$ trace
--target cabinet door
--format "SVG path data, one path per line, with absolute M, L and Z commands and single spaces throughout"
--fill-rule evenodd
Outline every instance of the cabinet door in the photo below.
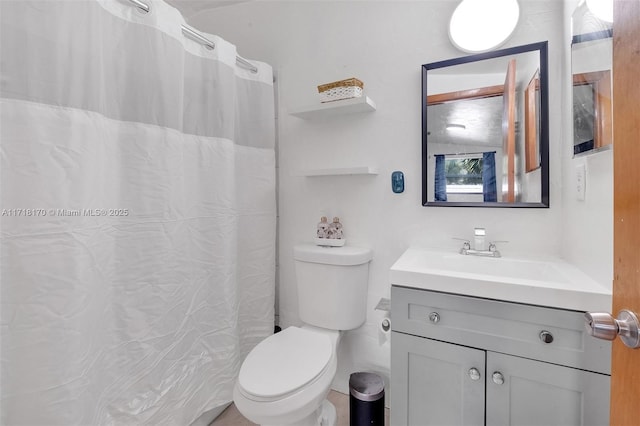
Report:
M 487 352 L 486 382 L 487 418 L 487 425 L 497 426 L 502 425 L 522 426 L 527 425 L 537 426 L 541 425 L 552 426 L 588 425 L 599 426 L 609 424 L 609 388 L 610 376 L 493 352 Z
M 485 351 L 414 336 L 393 331 L 391 346 L 391 387 L 393 391 L 391 402 L 391 424 L 395 426 L 408 425 L 426 426 L 431 425 L 484 425 L 484 394 L 485 382 L 484 377 Z M 472 368 L 477 369 L 478 375 L 469 374 Z

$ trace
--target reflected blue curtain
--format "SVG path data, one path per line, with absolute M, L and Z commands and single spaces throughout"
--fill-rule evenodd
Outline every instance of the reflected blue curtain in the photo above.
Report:
M 435 201 L 447 201 L 446 183 L 445 166 L 445 155 L 435 155 L 435 174 L 434 185 Z
M 484 152 L 483 156 L 482 177 L 484 202 L 497 202 L 496 168 L 495 165 L 495 152 Z

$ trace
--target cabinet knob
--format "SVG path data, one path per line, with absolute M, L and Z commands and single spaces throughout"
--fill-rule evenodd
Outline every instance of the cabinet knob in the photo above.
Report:
M 502 373 L 498 372 L 494 372 L 492 376 L 492 379 L 494 383 L 500 385 L 504 384 L 504 377 Z
M 434 323 L 435 324 L 439 322 L 440 320 L 440 315 L 436 312 L 431 312 L 428 317 L 430 322 Z
M 550 331 L 542 330 L 539 335 L 540 340 L 545 343 L 548 344 L 553 342 L 554 338 Z
M 471 379 L 475 381 L 479 380 L 481 377 L 481 375 L 478 369 L 474 368 L 470 368 L 472 369 L 469 369 L 468 374 Z

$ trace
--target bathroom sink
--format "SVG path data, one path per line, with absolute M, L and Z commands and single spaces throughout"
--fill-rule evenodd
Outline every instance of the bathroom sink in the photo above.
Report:
M 519 259 L 484 257 L 465 255 L 461 255 L 457 253 L 450 253 L 425 251 L 415 258 L 420 266 L 437 275 L 443 275 L 473 278 L 484 280 L 488 279 L 495 280 L 535 280 L 567 282 L 567 278 L 563 275 L 562 267 L 553 263 Z
M 416 288 L 545 306 L 584 311 L 611 310 L 611 291 L 595 281 L 574 266 L 560 259 L 548 258 L 544 259 L 503 257 L 499 258 L 462 255 L 454 251 L 409 248 L 391 268 L 390 276 L 392 285 Z

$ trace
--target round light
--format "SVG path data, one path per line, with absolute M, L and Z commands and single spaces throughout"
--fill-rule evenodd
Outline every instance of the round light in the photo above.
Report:
M 613 22 L 613 0 L 586 0 L 587 6 L 591 13 L 601 20 L 611 23 Z
M 465 130 L 466 128 L 467 127 L 463 124 L 449 123 L 447 123 L 445 127 L 446 130 L 452 131 L 461 130 Z
M 451 18 L 449 28 L 449 35 L 452 42 L 458 49 L 467 52 L 475 53 L 488 51 L 494 49 L 504 43 L 514 31 L 519 18 L 519 6 L 517 0 L 462 0 L 455 10 Z

